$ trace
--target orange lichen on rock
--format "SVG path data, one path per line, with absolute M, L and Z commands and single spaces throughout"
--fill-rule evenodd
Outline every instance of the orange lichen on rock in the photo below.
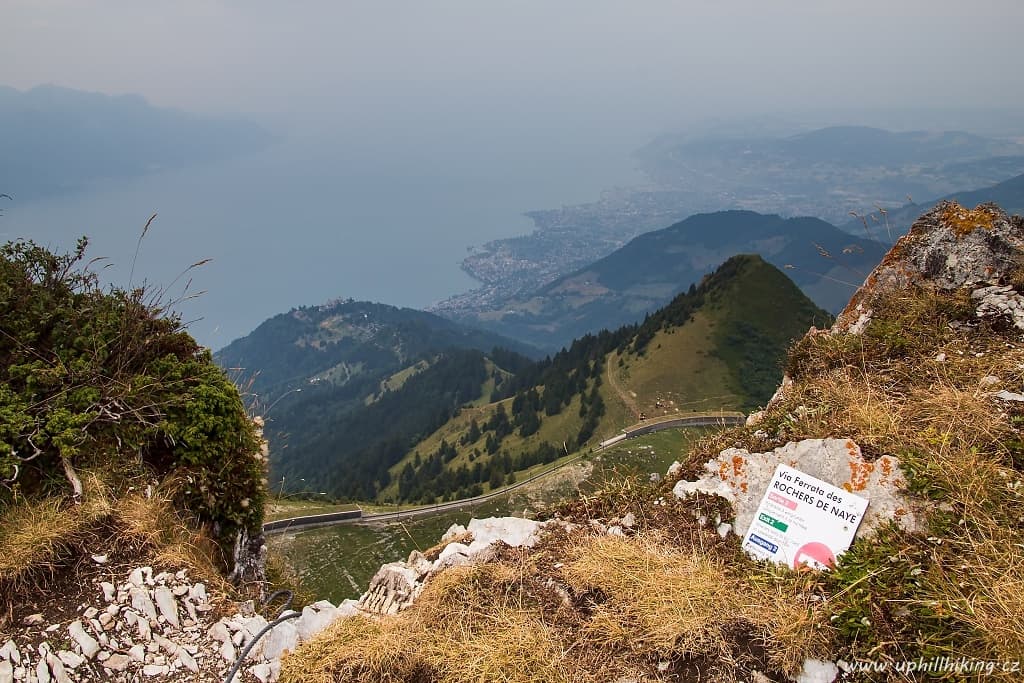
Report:
M 894 470 L 892 462 L 888 456 L 884 456 L 879 459 L 878 463 L 882 473 L 881 481 L 884 483 L 888 481 Z
M 744 468 L 745 464 L 745 460 L 742 456 L 738 455 L 733 455 L 732 461 L 733 469 L 735 476 L 739 477 L 743 475 Z
M 851 459 L 849 466 L 851 474 L 848 488 L 844 483 L 844 488 L 851 492 L 862 491 L 867 487 L 871 474 L 874 470 L 874 464 L 869 462 L 861 462 Z
M 994 209 L 986 206 L 978 206 L 973 209 L 968 209 L 955 202 L 949 202 L 941 213 L 940 219 L 955 231 L 956 235 L 963 236 L 977 229 L 991 230 L 995 220 L 999 217 L 999 213 Z

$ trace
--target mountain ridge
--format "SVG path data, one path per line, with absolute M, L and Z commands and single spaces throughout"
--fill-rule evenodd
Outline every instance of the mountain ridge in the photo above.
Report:
M 556 280 L 528 296 L 505 301 L 501 306 L 460 315 L 448 312 L 453 318 L 549 349 L 557 349 L 571 339 L 596 330 L 636 322 L 700 279 L 712 268 L 736 253 L 757 252 L 778 268 L 786 268 L 793 280 L 817 303 L 834 312 L 840 310 L 852 292 L 885 253 L 885 246 L 876 241 L 853 236 L 818 218 L 789 218 L 743 210 L 734 210 L 693 215 L 666 228 L 642 234 L 608 256 Z

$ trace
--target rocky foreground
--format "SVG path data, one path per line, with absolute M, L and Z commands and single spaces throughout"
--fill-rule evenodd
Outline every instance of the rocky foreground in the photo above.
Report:
M 499 543 L 513 547 L 532 544 L 544 525 L 530 520 L 508 518 L 471 521 L 469 528 L 454 526 L 445 536 L 445 545 L 430 559 L 415 551 L 407 561 L 384 565 L 371 582 L 369 590 L 358 600 L 347 600 L 338 605 L 322 600 L 297 611 L 285 609 L 279 615 L 292 617 L 268 629 L 269 621 L 257 613 L 252 602 L 238 604 L 211 595 L 203 582 L 190 580 L 187 570 L 157 572 L 149 566 L 132 569 L 122 581 L 95 580 L 90 590 L 92 599 L 79 604 L 72 618 L 50 620 L 42 612 L 23 616 L 18 633 L 0 646 L 0 683 L 64 683 L 99 680 L 221 681 L 244 653 L 244 659 L 235 680 L 275 681 L 279 675 L 281 654 L 290 651 L 338 619 L 356 615 L 394 615 L 412 604 L 430 575 L 449 567 L 483 559 Z M 105 556 L 93 556 L 97 565 L 106 564 Z M 263 635 L 246 651 L 254 638 Z

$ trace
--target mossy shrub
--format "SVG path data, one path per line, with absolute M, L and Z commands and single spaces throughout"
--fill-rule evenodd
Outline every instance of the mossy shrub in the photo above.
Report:
M 0 508 L 21 500 L 72 492 L 66 468 L 102 470 L 126 487 L 147 476 L 176 482 L 176 502 L 179 508 L 210 528 L 221 543 L 230 543 L 239 529 L 258 530 L 262 520 L 264 466 L 258 456 L 258 438 L 235 387 L 183 327 L 179 319 L 143 288 L 103 290 L 83 260 L 87 243 L 83 237 L 72 254 L 56 254 L 27 240 L 0 246 L 0 481 Z

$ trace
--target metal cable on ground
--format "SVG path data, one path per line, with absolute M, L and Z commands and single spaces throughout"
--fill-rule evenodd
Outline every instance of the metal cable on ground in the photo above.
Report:
M 223 683 L 230 683 L 242 665 L 247 655 L 261 638 L 280 623 L 301 616 L 302 613 L 289 609 L 294 596 L 291 590 L 277 590 L 263 601 L 264 606 L 271 604 L 277 597 L 282 596 L 287 597 L 278 618 L 268 624 L 250 639 L 227 674 Z

